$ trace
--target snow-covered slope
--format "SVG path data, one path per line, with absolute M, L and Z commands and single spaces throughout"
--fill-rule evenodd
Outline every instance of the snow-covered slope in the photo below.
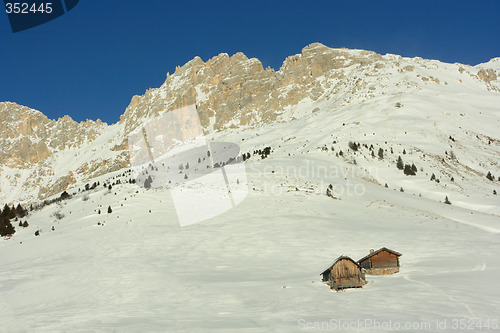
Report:
M 468 156 L 469 149 L 485 160 L 494 160 L 496 146 L 474 136 L 480 132 L 493 135 L 496 110 L 481 98 L 481 111 L 468 119 L 455 116 L 464 129 L 450 127 L 445 110 L 451 111 L 458 103 L 447 97 L 391 97 L 377 99 L 357 107 L 347 106 L 342 110 L 330 109 L 326 101 L 315 113 L 305 104 L 294 112 L 295 120 L 256 128 L 236 129 L 209 135 L 208 140 L 238 142 L 246 152 L 272 145 L 272 153 L 264 161 L 256 154 L 245 162 L 249 184 L 249 196 L 234 209 L 207 221 L 183 228 L 179 226 L 170 191 L 163 189 L 146 189 L 130 184 L 115 185 L 110 191 L 103 187 L 74 194 L 73 198 L 31 213 L 28 228 L 19 228 L 12 238 L 1 241 L 0 290 L 3 327 L 11 331 L 59 331 L 270 332 L 294 332 L 316 325 L 333 329 L 341 323 L 362 323 L 378 332 L 385 331 L 376 324 L 436 330 L 446 320 L 446 331 L 451 331 L 465 319 L 466 325 L 498 321 L 499 293 L 495 283 L 500 267 L 498 263 L 500 224 L 498 198 L 490 192 L 497 184 L 472 171 L 481 164 Z M 369 276 L 365 288 L 334 293 L 320 281 L 320 274 L 340 254 L 358 259 L 382 245 L 401 252 L 401 272 L 392 276 Z M 420 168 L 415 176 L 406 176 L 395 167 L 397 154 Z M 100 184 L 128 179 L 127 169 L 95 178 Z M 364 143 L 385 149 L 383 159 L 372 158 Z M 348 140 L 359 142 L 362 146 L 356 153 L 348 149 Z M 324 195 L 328 184 L 334 184 L 334 199 Z M 483 128 L 473 128 L 474 119 L 486 118 Z M 457 161 L 447 158 L 443 151 L 452 149 Z M 432 171 L 442 180 L 439 184 L 429 180 Z M 472 143 L 470 147 L 461 146 L 465 139 Z M 446 194 L 452 205 L 442 203 Z M 63 219 L 56 219 L 55 212 L 63 213 Z M 41 236 L 34 237 L 35 230 L 41 230 Z M 341 149 L 344 156 L 335 156 Z
M 345 193 L 332 200 L 319 190 L 320 179 L 308 174 L 304 167 L 313 163 L 319 169 L 330 165 L 349 166 L 320 151 L 286 157 L 275 150 L 265 161 L 253 156 L 246 164 L 251 190 L 245 201 L 235 208 L 213 219 L 184 228 L 179 226 L 170 193 L 165 190 L 148 190 L 129 184 L 115 185 L 110 192 L 102 186 L 31 214 L 27 219 L 31 226 L 18 230 L 11 239 L 0 241 L 0 306 L 3 315 L 2 328 L 11 331 L 71 331 L 254 332 L 295 332 L 308 325 L 339 320 L 343 322 L 367 321 L 405 325 L 432 325 L 447 320 L 447 331 L 452 331 L 453 320 L 481 321 L 497 319 L 500 295 L 494 284 L 500 268 L 496 257 L 500 250 L 500 217 L 456 206 L 454 196 L 450 195 L 453 205 L 446 205 L 424 195 L 419 198 L 415 186 L 402 192 L 383 187 L 355 176 L 329 177 L 328 181 L 345 186 Z M 359 260 L 371 249 L 383 246 L 402 252 L 401 272 L 392 276 L 368 277 L 368 284 L 361 289 L 335 293 L 320 281 L 320 274 L 338 255 L 345 254 Z M 257 133 L 244 131 L 240 133 L 250 145 L 263 143 L 283 130 L 278 128 Z M 359 192 L 347 193 L 347 181 Z M 63 213 L 64 218 L 57 220 L 55 212 Z M 40 237 L 34 237 L 35 230 L 42 230 Z M 112 213 L 106 214 L 107 206 L 112 206 Z

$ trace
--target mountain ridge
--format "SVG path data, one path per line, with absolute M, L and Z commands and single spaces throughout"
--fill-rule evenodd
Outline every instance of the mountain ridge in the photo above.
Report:
M 143 96 L 134 96 L 117 123 L 110 125 L 98 121 L 74 122 L 69 115 L 52 121 L 38 111 L 9 102 L 0 102 L 0 152 L 0 202 L 31 202 L 43 199 L 101 175 L 128 167 L 127 135 L 138 126 L 160 114 L 191 104 L 196 104 L 202 126 L 207 134 L 247 128 L 257 128 L 262 125 L 301 119 L 301 111 L 304 107 L 313 110 L 324 104 L 332 112 L 354 105 L 361 105 L 383 96 L 398 96 L 451 94 L 465 98 L 468 94 L 498 98 L 500 90 L 500 58 L 494 58 L 486 63 L 473 66 L 447 63 L 419 58 L 407 58 L 391 54 L 381 55 L 371 51 L 328 48 L 318 42 L 305 47 L 301 53 L 287 57 L 278 71 L 270 68 L 264 69 L 261 62 L 240 52 L 230 56 L 224 52 L 204 62 L 200 57 L 195 57 L 171 74 L 160 87 L 148 89 Z M 493 138 L 494 133 L 486 133 Z

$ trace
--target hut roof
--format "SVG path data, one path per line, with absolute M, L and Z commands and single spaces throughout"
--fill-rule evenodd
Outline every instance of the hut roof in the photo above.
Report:
M 399 256 L 403 255 L 401 253 L 391 250 L 385 247 L 383 247 L 358 260 L 358 263 L 363 261 L 375 255 L 384 250 L 394 254 L 399 257 Z
M 351 261 L 357 266 L 360 268 L 361 268 L 359 264 L 351 258 L 347 256 L 341 255 L 326 269 L 321 273 L 319 274 L 322 275 L 328 271 L 331 270 L 334 265 L 341 260 L 346 259 Z

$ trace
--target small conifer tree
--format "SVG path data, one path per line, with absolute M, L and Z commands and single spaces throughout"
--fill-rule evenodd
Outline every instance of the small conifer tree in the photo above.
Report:
M 490 180 L 491 181 L 495 180 L 494 179 L 494 176 L 492 175 L 490 171 L 489 170 L 486 176 L 486 178 Z
M 402 159 L 401 156 L 399 156 L 397 162 L 397 167 L 399 170 L 403 170 L 404 168 L 404 164 Z
M 406 164 L 404 168 L 404 174 L 407 175 L 416 175 L 416 174 L 413 170 L 411 166 L 408 164 Z

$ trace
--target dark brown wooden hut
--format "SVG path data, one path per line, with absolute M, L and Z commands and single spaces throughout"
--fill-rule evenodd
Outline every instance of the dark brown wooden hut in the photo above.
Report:
M 321 274 L 323 277 L 323 281 L 329 281 L 331 288 L 336 290 L 348 288 L 360 288 L 366 283 L 364 273 L 358 263 L 349 257 L 345 256 L 341 256 L 337 258 L 333 264 L 323 272 Z
M 402 254 L 384 247 L 376 251 L 372 250 L 371 249 L 370 254 L 360 259 L 358 263 L 361 267 L 365 269 L 366 273 L 372 275 L 384 275 L 393 274 L 399 272 L 400 263 L 399 262 L 399 258 Z

